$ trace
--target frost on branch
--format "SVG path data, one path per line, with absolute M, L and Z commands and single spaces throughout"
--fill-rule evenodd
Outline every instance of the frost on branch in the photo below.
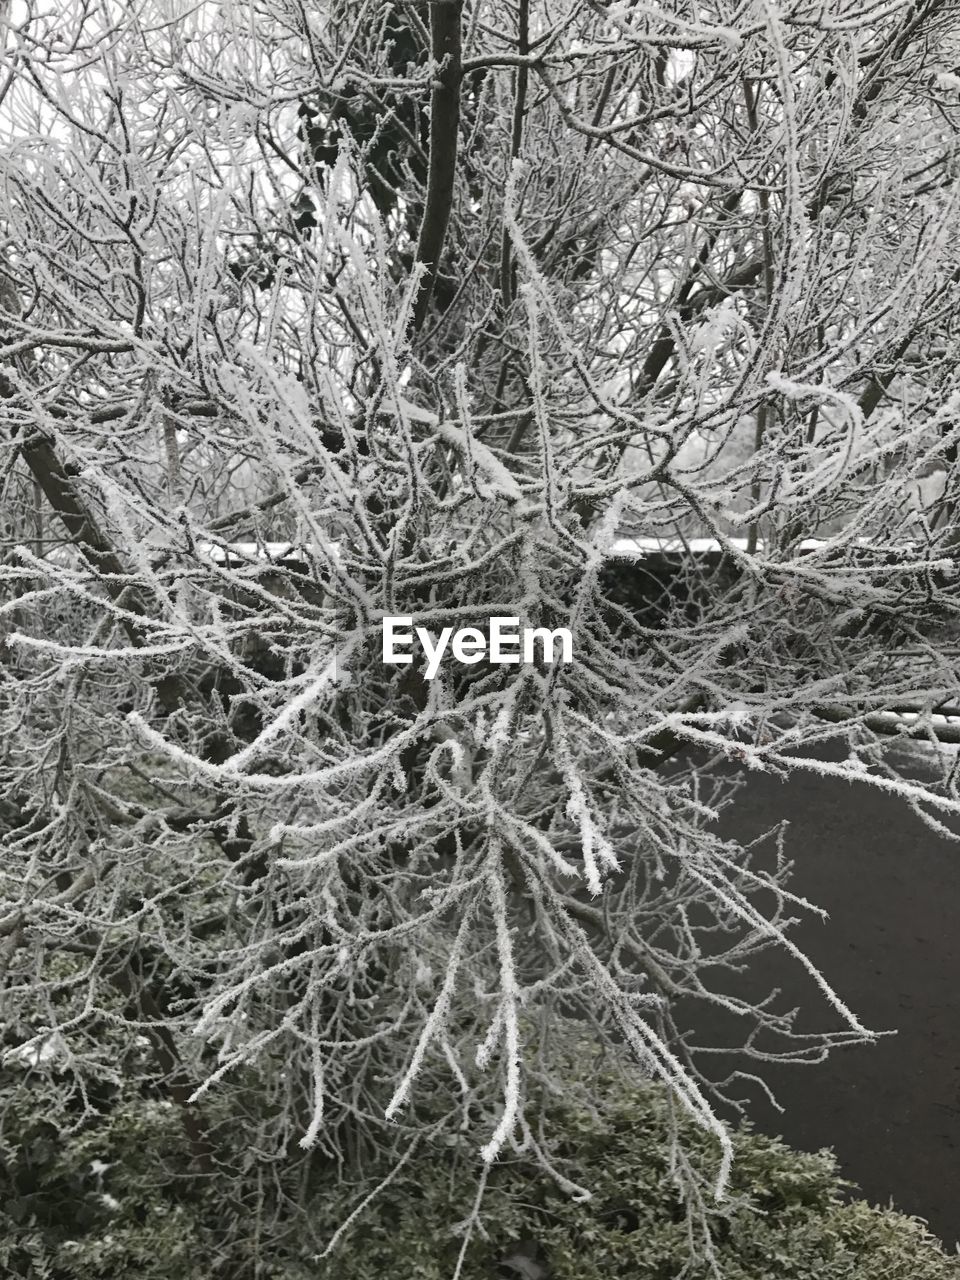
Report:
M 227 22 L 220 8 L 66 4 L 57 33 L 42 16 L 7 21 L 0 145 L 0 381 L 4 548 L 0 572 L 0 822 L 4 851 L 0 952 L 10 1060 L 54 1067 L 65 1099 L 120 1070 L 139 1071 L 182 1112 L 191 1160 L 211 1159 L 205 1107 L 252 1087 L 261 1101 L 251 1145 L 306 1176 L 312 1161 L 409 1152 L 426 1136 L 466 1128 L 487 1164 L 520 1147 L 555 1168 L 528 1112 L 532 1090 L 562 1087 L 563 1030 L 574 1025 L 654 1077 L 718 1139 L 721 1194 L 730 1150 L 714 1104 L 742 1101 L 769 1059 L 817 1062 L 826 1048 L 871 1037 L 841 992 L 797 950 L 790 928 L 813 905 L 791 895 L 778 830 L 746 848 L 717 834 L 717 813 L 737 798 L 738 771 L 815 772 L 894 793 L 939 831 L 960 806 L 946 745 L 956 742 L 957 332 L 955 101 L 941 64 L 955 41 L 930 7 L 822 5 L 802 20 L 784 7 L 720 5 L 709 23 L 681 7 L 445 5 L 432 35 L 409 7 L 377 0 L 363 22 L 336 3 L 302 29 L 286 11 Z M 432 634 L 502 616 L 573 634 L 573 663 L 390 667 L 380 661 L 383 617 L 410 617 Z M 732 994 L 713 979 L 785 947 L 841 1030 L 801 1034 L 783 1004 Z M 706 1005 L 728 1014 L 744 1049 L 732 1074 L 689 1045 L 686 1010 Z M 941 772 L 902 777 L 884 747 L 891 737 L 924 741 Z M 459 130 L 438 135 L 438 93 L 458 93 Z M 703 1191 L 678 1151 L 675 1168 L 694 1206 Z M 839 733 L 847 759 L 825 762 L 822 741 Z

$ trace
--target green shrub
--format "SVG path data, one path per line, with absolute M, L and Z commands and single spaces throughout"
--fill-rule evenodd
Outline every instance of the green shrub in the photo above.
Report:
M 523 1242 L 522 1255 L 537 1260 L 529 1274 L 546 1274 L 553 1280 L 605 1280 L 618 1275 L 635 1280 L 694 1280 L 714 1274 L 707 1263 L 691 1264 L 687 1212 L 670 1174 L 669 1107 L 664 1091 L 652 1085 L 623 1091 L 606 1098 L 600 1114 L 554 1102 L 550 1119 L 563 1129 L 559 1167 L 565 1177 L 592 1190 L 591 1201 L 577 1204 L 529 1160 L 503 1161 L 492 1173 L 479 1216 L 488 1238 L 473 1237 L 462 1280 L 506 1274 L 521 1276 L 523 1263 L 499 1272 L 496 1268 Z M 730 1200 L 719 1208 L 706 1201 L 706 1227 L 722 1280 L 957 1280 L 960 1260 L 948 1257 L 919 1220 L 844 1199 L 833 1155 L 795 1153 L 777 1140 L 742 1129 L 735 1135 L 736 1156 Z M 371 1206 L 322 1273 L 324 1280 L 416 1276 L 425 1280 L 450 1280 L 461 1242 L 450 1233 L 450 1222 L 469 1214 L 472 1179 L 456 1174 L 457 1151 L 435 1151 L 401 1173 Z M 708 1178 L 717 1161 L 710 1138 L 690 1121 L 679 1120 L 686 1150 Z
M 0 1154 L 0 1274 L 25 1280 L 304 1280 L 451 1280 L 463 1239 L 452 1226 L 468 1218 L 476 1197 L 478 1169 L 475 1146 L 455 1136 L 422 1147 L 344 1233 L 331 1258 L 319 1260 L 319 1248 L 376 1184 L 376 1169 L 355 1180 L 321 1169 L 279 1195 L 249 1155 L 244 1160 L 243 1127 L 224 1124 L 220 1141 L 233 1144 L 235 1161 L 210 1174 L 188 1169 L 177 1108 L 141 1098 L 118 1099 L 67 1133 L 42 1112 L 42 1089 L 28 1117 L 6 1108 Z M 955 1280 L 960 1279 L 960 1261 L 947 1256 L 918 1220 L 843 1199 L 844 1187 L 830 1153 L 802 1154 L 746 1129 L 738 1130 L 731 1196 L 719 1207 L 706 1198 L 700 1227 L 694 1222 L 693 1244 L 712 1249 L 717 1268 L 690 1260 L 691 1224 L 670 1170 L 672 1108 L 663 1089 L 608 1078 L 592 1080 L 598 1111 L 581 1101 L 549 1099 L 531 1110 L 535 1130 L 540 1118 L 555 1136 L 552 1152 L 559 1173 L 592 1192 L 591 1200 L 579 1204 L 524 1153 L 494 1166 L 466 1252 L 462 1280 L 503 1277 L 561 1280 L 679 1280 L 769 1280 Z M 714 1143 L 701 1129 L 680 1117 L 679 1129 L 689 1161 L 705 1189 L 717 1164 Z M 281 1181 L 289 1172 L 283 1163 L 274 1169 Z

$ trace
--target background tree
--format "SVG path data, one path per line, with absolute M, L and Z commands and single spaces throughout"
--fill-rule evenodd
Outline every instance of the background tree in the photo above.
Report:
M 572 1016 L 621 1044 L 728 1148 L 713 1102 L 739 1098 L 759 1059 L 817 1060 L 825 1048 L 871 1034 L 789 939 L 794 900 L 775 838 L 746 849 L 718 837 L 713 819 L 737 788 L 716 765 L 832 773 L 898 793 L 935 827 L 960 807 L 950 758 L 929 782 L 900 777 L 881 747 L 892 732 L 942 744 L 957 732 L 932 717 L 955 696 L 956 314 L 956 14 L 949 3 L 719 5 L 709 22 L 678 4 L 374 3 L 66 6 L 54 19 L 27 3 L 5 8 L 2 150 L 3 660 L 0 711 L 4 857 L 3 972 L 11 1059 L 57 1066 L 64 1107 L 131 1071 L 180 1107 L 195 1161 L 214 1168 L 218 1140 L 204 1107 L 236 1077 L 257 1082 L 251 1150 L 309 1173 L 325 1160 L 414 1147 L 428 1127 L 473 1125 L 487 1166 L 513 1142 L 550 1157 L 525 1103 L 532 1086 L 560 1080 L 553 1032 Z M 496 613 L 574 632 L 570 666 L 388 668 L 379 660 L 382 616 L 411 614 L 421 626 L 476 625 Z M 801 1034 L 788 1011 L 731 997 L 717 975 L 778 944 L 806 965 L 845 1029 Z M 683 996 L 728 1008 L 742 1025 L 743 1066 L 722 1080 L 673 1019 Z M 625 531 L 662 546 L 647 562 L 611 560 Z M 850 745 L 846 763 L 823 762 L 818 745 L 839 731 Z

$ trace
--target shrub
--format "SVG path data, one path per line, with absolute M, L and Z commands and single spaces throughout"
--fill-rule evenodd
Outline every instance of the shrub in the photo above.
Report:
M 423 1145 L 347 1228 L 328 1259 L 318 1258 L 324 1244 L 389 1170 L 389 1165 L 354 1176 L 316 1169 L 297 1194 L 291 1185 L 265 1196 L 264 1167 L 243 1156 L 244 1127 L 226 1125 L 220 1138 L 234 1147 L 235 1163 L 206 1176 L 185 1166 L 181 1125 L 174 1108 L 140 1098 L 125 1098 L 64 1134 L 42 1114 L 42 1090 L 37 1113 L 17 1124 L 8 1110 L 1 1147 L 0 1267 L 17 1280 L 207 1280 L 228 1275 L 233 1280 L 452 1280 L 478 1186 L 476 1153 L 463 1138 Z M 718 1160 L 715 1144 L 701 1127 L 678 1115 L 663 1088 L 608 1077 L 591 1081 L 598 1105 L 569 1096 L 540 1100 L 540 1121 L 558 1137 L 551 1149 L 558 1174 L 593 1193 L 581 1203 L 521 1151 L 493 1166 L 464 1255 L 462 1280 L 499 1276 L 535 1280 L 603 1280 L 617 1274 L 636 1280 L 774 1280 L 943 1280 L 960 1277 L 960 1261 L 948 1256 L 919 1220 L 845 1198 L 831 1153 L 802 1154 L 745 1127 L 734 1133 L 736 1156 L 730 1197 L 717 1207 L 707 1191 Z M 670 1173 L 676 1135 L 704 1194 L 701 1218 L 689 1211 Z M 311 1224 L 310 1238 L 295 1229 L 294 1196 Z M 259 1208 L 244 1217 L 242 1205 L 255 1202 Z
M 661 1087 L 647 1084 L 605 1099 L 602 1111 L 554 1101 L 550 1119 L 564 1126 L 560 1168 L 565 1177 L 591 1190 L 591 1200 L 579 1204 L 525 1158 L 504 1161 L 493 1170 L 479 1216 L 486 1238 L 477 1231 L 467 1250 L 462 1280 L 502 1275 L 560 1280 L 608 1280 L 614 1274 L 636 1280 L 696 1280 L 717 1274 L 724 1280 L 937 1280 L 960 1276 L 960 1261 L 949 1257 L 919 1219 L 842 1198 L 849 1185 L 839 1178 L 832 1153 L 801 1154 L 744 1126 L 735 1135 L 736 1158 L 730 1198 L 719 1208 L 704 1200 L 706 1240 L 700 1238 L 670 1175 L 672 1106 Z M 469 1214 L 471 1197 L 464 1176 L 456 1177 L 458 1152 L 450 1147 L 405 1170 L 372 1205 L 322 1275 L 357 1280 L 414 1275 L 423 1280 L 450 1280 L 460 1246 L 448 1224 Z M 710 1137 L 694 1124 L 676 1116 L 685 1149 L 708 1178 L 717 1160 Z M 712 1251 L 717 1271 L 705 1259 L 691 1264 L 691 1244 Z

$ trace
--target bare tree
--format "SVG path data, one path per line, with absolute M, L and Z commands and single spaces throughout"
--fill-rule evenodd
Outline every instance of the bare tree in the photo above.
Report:
M 680 4 L 485 2 L 65 4 L 54 19 L 28 0 L 6 7 L 2 93 L 2 684 L 3 971 L 13 1053 L 57 1056 L 68 1091 L 144 1034 L 201 1162 L 212 1156 L 201 1099 L 234 1071 L 254 1071 L 265 1095 L 258 1148 L 355 1152 L 372 1143 L 408 1152 L 425 1131 L 417 1097 L 443 1098 L 431 1124 L 477 1123 L 483 1162 L 522 1142 L 548 1159 L 523 1107 L 531 1082 L 553 1078 L 552 1032 L 567 1017 L 587 1018 L 718 1135 L 722 1195 L 729 1143 L 713 1109 L 772 1057 L 817 1061 L 826 1047 L 871 1036 L 788 936 L 797 910 L 774 839 L 746 849 L 719 838 L 714 818 L 736 789 L 711 769 L 720 760 L 784 775 L 811 769 L 898 794 L 936 828 L 960 808 L 945 718 L 957 690 L 955 569 L 958 415 L 955 143 L 960 110 L 956 6 L 938 2 L 719 3 L 711 20 Z M 573 635 L 572 663 L 385 665 L 381 623 L 392 615 L 436 633 L 501 617 Z M 807 968 L 846 1029 L 801 1035 L 788 1011 L 723 995 L 710 975 L 782 946 Z M 743 1024 L 743 1066 L 722 1082 L 673 1020 L 681 996 L 723 1005 Z M 899 774 L 881 748 L 891 735 L 925 739 L 943 771 L 923 784 Z M 830 733 L 847 737 L 846 763 L 825 762 L 818 747 Z M 625 559 L 624 537 L 660 553 Z

